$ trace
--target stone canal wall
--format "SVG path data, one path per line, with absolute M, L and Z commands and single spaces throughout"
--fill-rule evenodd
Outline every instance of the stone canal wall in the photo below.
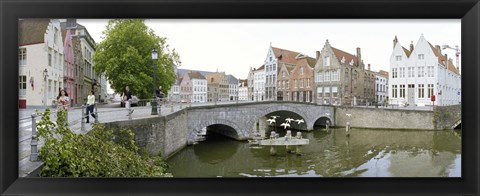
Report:
M 452 125 L 453 125 L 460 120 L 461 120 L 462 114 L 461 105 L 454 105 L 450 106 L 437 106 L 435 109 L 434 115 L 434 119 L 435 125 L 437 129 L 452 129 Z
M 398 110 L 375 108 L 363 108 L 341 107 L 336 107 L 335 114 L 336 126 L 344 127 L 348 121 L 351 127 L 364 128 L 399 129 L 417 129 L 431 130 L 435 129 L 433 121 L 433 111 L 402 110 Z M 350 117 L 346 116 L 351 113 Z
M 114 130 L 125 129 L 130 129 L 134 132 L 137 145 L 140 147 L 146 148 L 149 153 L 153 155 L 161 154 L 164 157 L 168 157 L 172 155 L 177 151 L 183 148 L 187 143 L 187 127 L 186 123 L 187 119 L 187 115 L 185 110 L 181 110 L 181 111 L 173 113 L 169 115 L 160 117 L 154 117 L 124 121 L 104 123 L 106 127 Z

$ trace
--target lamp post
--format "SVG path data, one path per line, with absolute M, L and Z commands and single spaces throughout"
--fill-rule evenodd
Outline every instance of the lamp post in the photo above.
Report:
M 47 91 L 46 93 L 47 89 L 47 84 L 48 70 L 46 69 L 44 69 L 43 74 L 45 82 L 44 85 L 45 83 L 44 87 L 45 85 L 44 90 L 44 104 L 46 107 L 47 101 Z
M 153 48 L 152 55 L 153 64 L 154 68 L 154 74 L 153 91 L 153 98 L 151 104 L 152 108 L 151 115 L 156 115 L 158 114 L 157 110 L 156 93 L 156 61 L 158 57 L 158 54 L 156 48 Z

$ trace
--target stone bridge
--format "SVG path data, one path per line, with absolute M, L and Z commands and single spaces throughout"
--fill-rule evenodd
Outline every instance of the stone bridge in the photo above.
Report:
M 187 126 L 188 136 L 187 140 L 190 142 L 194 140 L 196 135 L 204 128 L 210 126 L 227 126 L 231 128 L 230 130 L 226 129 L 221 129 L 223 135 L 239 140 L 244 140 L 250 138 L 253 131 L 260 129 L 266 129 L 268 125 L 266 121 L 271 115 L 280 116 L 276 120 L 276 125 L 280 126 L 281 123 L 285 122 L 285 118 L 303 119 L 304 123 L 299 124 L 293 120 L 290 124 L 292 128 L 303 130 L 313 130 L 315 123 L 323 125 L 328 119 L 331 125 L 335 125 L 334 110 L 334 106 L 318 105 L 310 103 L 294 102 L 278 102 L 272 101 L 270 102 L 259 102 L 204 106 L 190 107 L 187 112 Z

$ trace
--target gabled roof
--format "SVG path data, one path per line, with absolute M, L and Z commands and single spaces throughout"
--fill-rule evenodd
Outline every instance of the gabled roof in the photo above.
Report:
M 378 72 L 377 71 L 377 75 L 379 75 L 383 77 L 388 78 L 389 74 L 387 71 L 381 70 Z
M 265 65 L 260 66 L 258 69 L 257 69 L 254 71 L 263 70 L 265 67 Z
M 229 84 L 238 84 L 238 82 L 239 80 L 232 75 L 227 75 L 227 78 L 229 82 Z
M 191 72 L 198 72 L 205 77 L 209 74 L 213 73 L 215 72 L 203 71 L 197 70 L 181 69 L 177 69 L 177 73 L 183 76 L 185 74 Z
M 36 44 L 45 42 L 44 37 L 45 34 L 47 29 L 50 22 L 50 19 L 20 19 L 18 25 L 19 25 L 19 29 L 18 43 L 20 46 L 25 45 Z
M 345 62 L 348 63 L 352 61 L 350 60 L 353 60 L 355 65 L 358 65 L 357 58 L 356 56 L 341 50 L 336 48 L 332 47 L 332 49 L 335 55 L 339 61 L 344 57 L 345 58 Z
M 224 76 L 225 78 L 225 73 L 223 72 L 215 72 L 208 74 L 206 78 L 207 78 L 207 83 L 210 84 L 220 84 L 223 78 Z M 212 80 L 213 77 L 213 82 Z
M 448 64 L 448 70 L 449 70 L 454 73 L 458 75 L 460 75 L 460 73 L 458 69 L 454 66 L 453 61 L 452 59 L 449 59 Z
M 291 64 L 296 64 L 297 60 L 295 57 L 300 53 L 296 52 L 279 48 L 273 47 L 272 48 L 272 49 L 274 53 L 275 58 L 276 58 L 283 62 Z
M 407 57 L 410 57 L 412 51 L 410 51 L 402 46 L 402 48 L 405 53 Z
M 206 79 L 202 74 L 197 71 L 193 71 L 193 72 L 188 73 L 189 78 L 192 79 L 199 79 L 206 80 Z

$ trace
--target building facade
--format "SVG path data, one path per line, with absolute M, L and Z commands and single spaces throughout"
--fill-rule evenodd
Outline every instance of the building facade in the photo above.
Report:
M 64 43 L 64 75 L 63 82 L 64 80 L 65 89 L 69 96 L 72 105 L 77 104 L 78 100 L 76 100 L 77 95 L 75 90 L 76 80 L 74 71 L 76 67 L 75 64 L 74 48 L 73 43 L 73 38 L 70 30 L 62 29 L 62 35 Z
M 270 46 L 267 53 L 267 56 L 264 62 L 265 70 L 264 69 L 265 75 L 265 100 L 278 100 L 279 98 L 278 90 L 277 86 L 278 82 L 277 81 L 278 75 L 283 64 L 287 65 L 296 66 L 296 56 L 300 53 L 292 51 L 279 48 Z
M 256 69 L 255 68 L 253 72 L 254 74 L 254 87 L 253 91 L 254 101 L 264 101 L 265 99 L 265 81 L 266 83 L 265 76 L 265 65 L 262 65 L 260 68 Z
M 254 85 L 255 87 L 254 78 L 254 70 L 251 66 L 249 71 L 247 79 L 248 95 L 248 100 L 253 101 L 254 101 Z
M 365 65 L 362 60 L 360 47 L 356 49 L 356 56 L 333 47 L 330 44 L 327 40 L 321 52 L 317 52 L 317 63 L 316 63 L 314 76 L 316 92 L 316 98 L 314 101 L 321 104 L 350 105 L 367 104 L 372 103 L 375 99 L 374 87 L 375 85 L 375 78 L 373 72 L 365 69 Z
M 409 49 L 403 48 L 395 35 L 393 42 L 393 50 L 390 59 L 390 67 L 391 73 L 389 76 L 389 98 L 391 104 L 424 106 L 427 105 L 452 105 L 461 103 L 461 76 L 459 70 L 453 65 L 453 61 L 449 59 L 447 55 L 443 55 L 440 46 L 434 46 L 429 42 L 425 38 L 422 34 L 414 47 L 412 42 Z M 432 95 L 436 97 L 435 104 L 431 100 Z
M 220 101 L 224 102 L 229 100 L 229 84 L 228 79 L 224 72 L 215 72 L 207 75 L 208 95 L 206 95 L 212 99 L 208 98 L 209 101 Z
M 239 90 L 238 96 L 239 96 L 238 100 L 241 101 L 248 101 L 249 99 L 248 83 L 248 79 L 244 79 L 246 80 L 239 80 L 239 88 L 238 92 Z
M 60 89 L 64 87 L 63 79 L 64 75 L 64 47 L 59 20 L 55 19 L 19 19 L 19 47 L 18 51 L 19 57 L 19 108 L 25 108 L 28 106 L 49 106 L 53 104 L 58 94 Z
M 229 99 L 230 101 L 234 101 L 238 100 L 238 96 L 239 80 L 232 75 L 227 75 L 227 77 L 229 85 L 229 91 L 228 89 L 229 95 Z
M 188 74 L 191 81 L 193 90 L 192 97 L 192 102 L 197 103 L 202 103 L 207 102 L 207 80 L 203 75 L 198 72 L 192 72 Z
M 295 66 L 293 65 L 282 63 L 278 74 L 277 89 L 278 99 L 276 100 L 287 101 L 291 101 L 291 95 L 290 76 Z
M 289 79 L 290 89 L 290 96 L 292 101 L 305 102 L 313 102 L 313 97 L 314 99 L 313 93 L 314 89 L 314 67 L 316 63 L 315 59 L 302 54 L 298 54 L 296 58 L 297 60 L 297 64 L 291 72 Z
M 182 78 L 180 84 L 180 101 L 182 102 L 186 102 L 190 103 L 192 101 L 193 95 L 193 86 L 190 78 L 189 73 L 185 73 Z
M 378 72 L 376 72 L 376 80 L 375 90 L 376 102 L 380 104 L 386 103 L 386 102 L 388 95 L 388 84 L 389 74 L 387 71 L 381 70 Z

